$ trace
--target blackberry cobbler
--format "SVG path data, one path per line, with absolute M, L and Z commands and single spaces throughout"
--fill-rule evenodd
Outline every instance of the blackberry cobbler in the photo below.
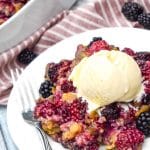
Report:
M 82 45 L 78 45 L 74 60 L 62 60 L 58 63 L 51 63 L 47 64 L 46 68 L 45 77 L 45 81 L 41 85 L 39 92 L 41 96 L 37 102 L 35 109 L 35 116 L 41 123 L 42 128 L 51 138 L 60 143 L 66 148 L 73 150 L 98 150 L 101 146 L 105 145 L 106 149 L 113 150 L 137 150 L 142 149 L 142 145 L 145 138 L 150 136 L 150 52 L 136 52 L 129 48 L 125 48 L 121 50 L 117 47 L 113 45 L 108 44 L 106 41 L 99 37 L 95 37 L 87 46 Z M 90 57 L 96 53 L 100 52 L 101 50 L 114 51 L 120 51 L 132 57 L 137 63 L 140 68 L 142 76 L 142 85 L 143 91 L 137 96 L 139 97 L 128 102 L 114 102 L 104 106 L 96 108 L 89 112 L 89 104 L 87 100 L 81 96 L 78 96 L 78 89 L 74 85 L 72 80 L 70 80 L 70 76 L 74 68 L 86 57 Z

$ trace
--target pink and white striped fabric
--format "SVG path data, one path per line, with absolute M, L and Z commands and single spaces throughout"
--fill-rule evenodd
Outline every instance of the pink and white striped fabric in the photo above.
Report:
M 22 50 L 28 47 L 40 54 L 40 53 L 44 51 L 49 47 L 58 42 L 70 36 L 89 30 L 97 29 L 97 28 L 122 26 L 127 27 L 139 27 L 137 23 L 130 22 L 126 20 L 126 18 L 122 15 L 121 10 L 121 8 L 125 0 L 97 0 L 97 1 L 90 3 L 85 6 L 69 11 L 65 11 L 58 15 L 53 19 L 48 22 L 36 32 L 24 41 L 15 47 L 5 52 L 0 55 L 0 104 L 6 105 L 8 100 L 8 97 L 10 93 L 12 86 L 12 82 L 10 74 L 10 69 L 13 69 L 23 67 L 16 61 L 16 57 L 20 52 Z M 142 4 L 145 9 L 145 10 L 150 12 L 150 1 L 148 0 L 133 0 L 136 1 Z

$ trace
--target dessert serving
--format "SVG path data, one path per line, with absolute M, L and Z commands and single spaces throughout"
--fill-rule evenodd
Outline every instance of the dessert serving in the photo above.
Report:
M 72 150 L 97 150 L 103 146 L 107 149 L 112 150 L 141 150 L 145 139 L 150 136 L 150 52 L 136 52 L 129 48 L 125 48 L 122 50 L 115 46 L 109 44 L 100 37 L 94 37 L 92 41 L 87 45 L 78 45 L 74 60 L 62 60 L 58 63 L 52 62 L 46 65 L 45 78 L 39 89 L 40 97 L 37 102 L 34 112 L 35 116 L 41 123 L 42 129 L 54 140 L 62 144 L 66 148 Z
M 7 20 L 22 8 L 28 1 L 29 0 L 0 0 L 0 24 L 4 23 L 6 20 Z

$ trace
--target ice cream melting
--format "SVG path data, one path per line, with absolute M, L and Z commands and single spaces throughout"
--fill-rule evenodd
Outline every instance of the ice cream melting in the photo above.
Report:
M 90 109 L 93 109 L 104 106 L 110 104 L 114 102 L 129 102 L 133 100 L 138 94 L 141 88 L 142 78 L 140 69 L 137 64 L 132 57 L 122 52 L 118 51 L 113 51 L 101 50 L 101 51 L 94 54 L 92 56 L 83 58 L 80 63 L 76 66 L 74 68 L 69 78 L 73 81 L 74 86 L 77 87 L 78 96 L 83 98 L 86 99 L 89 104 L 89 107 L 93 107 Z

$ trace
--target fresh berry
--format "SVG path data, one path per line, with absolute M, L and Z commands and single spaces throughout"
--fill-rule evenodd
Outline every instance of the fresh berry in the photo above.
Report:
M 40 87 L 39 92 L 42 96 L 44 98 L 46 98 L 50 96 L 51 94 L 52 96 L 52 91 L 53 83 L 50 81 L 47 80 L 43 82 Z
M 138 17 L 142 12 L 143 14 L 143 7 L 137 3 L 133 2 L 125 2 L 122 8 L 122 12 L 127 19 L 131 21 L 137 21 Z
M 128 128 L 124 129 L 121 131 L 120 132 L 117 136 L 117 139 L 115 143 L 117 150 L 127 150 L 132 149 L 130 150 L 137 149 L 138 149 L 138 147 L 142 142 L 143 144 L 144 138 L 144 136 L 142 132 L 135 128 Z
M 32 59 L 35 59 L 37 55 L 38 54 L 36 54 L 32 51 L 29 50 L 29 49 L 25 49 L 22 51 L 21 52 L 17 57 L 17 60 L 21 63 L 26 65 L 30 63 L 32 61 L 34 60 Z
M 106 117 L 107 120 L 111 120 L 116 119 L 119 117 L 120 113 L 120 108 L 114 103 L 115 104 L 111 104 L 105 107 L 101 112 L 101 114 L 105 117 Z
M 131 56 L 135 56 L 135 53 L 132 49 L 128 48 L 124 48 L 122 51 Z
M 150 13 L 145 14 L 147 13 L 142 13 L 144 14 L 140 14 L 138 17 L 138 21 L 140 25 L 141 24 L 145 29 L 150 29 Z
M 141 113 L 139 117 L 137 118 L 136 123 L 137 128 L 144 133 L 145 136 L 150 136 L 150 111 L 146 112 Z
M 142 101 L 141 99 L 142 103 L 142 104 L 149 105 L 150 103 L 150 94 L 144 94 L 142 97 Z
M 109 46 L 107 42 L 104 40 L 100 40 L 92 42 L 92 44 L 88 47 L 88 51 L 92 54 L 92 53 L 97 52 L 101 50 L 109 50 Z
M 72 81 L 67 81 L 67 80 L 63 82 L 61 86 L 61 90 L 65 93 L 74 91 L 75 90 L 75 86 L 74 88 Z

